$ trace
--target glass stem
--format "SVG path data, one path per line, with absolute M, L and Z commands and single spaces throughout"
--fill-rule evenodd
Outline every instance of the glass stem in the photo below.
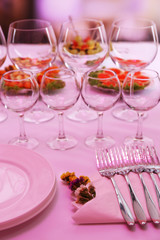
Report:
M 98 127 L 97 131 L 96 138 L 100 138 L 100 139 L 104 137 L 103 130 L 103 112 L 98 112 Z
M 83 74 L 78 71 L 77 72 L 76 76 L 77 78 L 77 84 L 79 85 L 80 89 L 82 89 L 83 79 Z M 86 109 L 86 106 L 83 100 L 82 99 L 81 95 L 79 99 L 78 102 L 79 100 L 79 105 L 78 110 L 81 110 Z
M 19 140 L 22 141 L 27 141 L 27 136 L 25 132 L 24 123 L 24 113 L 20 113 L 19 115 L 19 119 L 20 131 Z
M 142 122 L 144 120 L 142 118 L 144 114 L 145 113 L 139 112 L 137 112 L 138 118 L 138 123 L 137 128 L 136 139 L 141 140 L 143 139 Z
M 83 75 L 83 74 L 77 71 L 76 75 L 77 81 L 78 86 L 79 84 L 80 90 L 82 88 L 82 84 L 83 78 L 82 79 Z
M 58 139 L 65 139 L 66 138 L 64 128 L 63 117 L 64 113 L 63 112 L 59 112 L 58 114 L 59 126 L 59 130 Z

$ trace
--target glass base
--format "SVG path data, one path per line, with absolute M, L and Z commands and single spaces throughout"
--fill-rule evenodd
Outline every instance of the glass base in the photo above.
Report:
M 0 122 L 1 122 L 5 121 L 8 117 L 7 113 L 3 110 L 0 110 Z
M 127 145 L 143 145 L 148 146 L 146 145 L 151 146 L 155 145 L 154 144 L 153 140 L 150 138 L 145 136 L 141 139 L 138 139 L 134 137 L 128 137 L 124 140 L 124 144 Z
M 95 136 L 92 136 L 88 137 L 85 141 L 85 143 L 88 147 L 93 148 L 108 148 L 112 147 L 115 143 L 115 140 L 112 138 L 108 136 L 102 138 L 98 138 Z
M 114 117 L 120 120 L 131 122 L 139 120 L 138 119 L 138 117 L 137 112 L 129 108 L 128 108 L 124 105 L 125 106 L 121 105 L 123 106 L 119 106 L 113 109 L 112 114 Z M 144 113 L 142 117 L 142 118 L 146 118 L 147 117 L 147 113 Z
M 9 144 L 13 145 L 20 146 L 24 147 L 28 149 L 33 149 L 39 145 L 39 143 L 36 139 L 32 138 L 27 138 L 27 140 L 23 140 L 23 141 L 21 140 L 17 137 L 12 139 L 9 141 Z
M 94 110 L 83 108 L 81 108 L 76 110 L 72 112 L 71 111 L 68 115 L 67 113 L 67 118 L 71 119 L 69 120 L 77 121 L 83 123 L 84 123 L 95 120 L 96 118 L 97 120 L 98 115 L 97 117 L 97 112 L 93 111 Z
M 52 149 L 57 150 L 65 150 L 75 147 L 77 144 L 77 140 L 70 136 L 68 136 L 64 139 L 54 138 L 50 139 L 47 141 L 47 145 Z
M 37 124 L 45 122 L 51 120 L 55 117 L 55 115 L 53 111 L 54 110 L 47 109 L 33 108 L 32 110 L 25 113 L 24 116 L 24 120 L 27 122 L 29 122 Z

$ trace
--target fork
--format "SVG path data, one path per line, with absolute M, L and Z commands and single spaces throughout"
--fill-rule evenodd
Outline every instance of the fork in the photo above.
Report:
M 113 167 L 116 168 L 116 173 L 124 176 L 125 179 L 129 188 L 131 198 L 132 202 L 133 209 L 136 217 L 139 223 L 142 225 L 146 224 L 146 216 L 144 211 L 134 191 L 129 178 L 128 175 L 128 174 L 131 170 L 131 166 L 128 166 L 129 160 L 128 162 L 128 157 L 122 147 L 114 147 L 116 148 L 109 149 L 107 153 L 108 155 L 108 160 L 110 157 L 110 167 L 113 168 Z
M 149 168 L 145 162 L 144 164 L 144 156 L 140 150 L 140 149 L 137 145 L 135 145 L 130 146 L 126 146 L 125 149 L 127 156 L 128 154 L 128 159 L 130 160 L 131 164 L 134 164 L 134 168 L 131 170 L 133 171 L 137 173 L 138 173 L 139 176 L 142 183 L 143 188 L 145 196 L 147 207 L 149 214 L 152 220 L 155 224 L 159 224 L 160 222 L 160 215 L 158 209 L 157 209 L 153 200 L 150 194 L 143 177 L 142 172 L 145 171 L 146 171 L 147 167 L 149 170 Z
M 103 149 L 96 149 L 96 156 L 97 164 L 97 168 L 101 176 L 106 177 L 111 179 L 112 183 L 116 193 L 120 209 L 121 212 L 124 219 L 127 223 L 130 226 L 134 225 L 135 221 L 134 222 L 134 218 L 129 208 L 120 191 L 118 187 L 114 178 L 115 172 L 115 171 L 111 169 L 109 171 L 106 159 L 105 152 Z
M 154 146 L 146 146 L 146 148 L 144 149 L 145 148 L 141 149 L 146 151 L 145 152 L 145 154 L 141 153 L 143 154 L 142 157 L 147 163 L 146 170 L 150 175 L 154 185 L 156 193 L 159 206 L 160 208 L 160 190 L 155 177 L 155 174 L 159 174 L 157 175 L 160 176 L 160 168 L 159 164 L 160 162 Z

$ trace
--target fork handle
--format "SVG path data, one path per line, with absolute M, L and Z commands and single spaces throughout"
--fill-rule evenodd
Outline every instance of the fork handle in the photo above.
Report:
M 160 208 L 160 190 L 157 183 L 155 178 L 154 173 L 150 173 L 150 175 L 152 179 L 155 189 L 156 193 L 159 206 Z
M 128 176 L 126 175 L 125 174 L 125 178 L 129 188 L 130 192 L 130 194 L 132 202 L 133 209 L 136 217 L 139 223 L 142 225 L 146 224 L 146 216 L 144 211 L 135 193 L 133 189 L 130 181 Z
M 143 187 L 146 200 L 147 208 L 150 216 L 152 220 L 155 224 L 159 224 L 160 222 L 160 215 L 158 210 L 155 205 L 153 201 L 146 185 L 143 178 L 142 173 L 139 173 L 139 176 L 141 180 Z
M 114 186 L 117 197 L 119 204 L 121 212 L 123 216 L 123 217 L 129 226 L 135 225 L 134 224 L 135 222 L 132 214 L 129 208 L 122 195 L 113 177 L 111 177 L 111 179 L 113 186 Z

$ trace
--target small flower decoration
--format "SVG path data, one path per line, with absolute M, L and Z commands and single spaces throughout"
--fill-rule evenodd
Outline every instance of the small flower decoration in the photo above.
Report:
M 67 172 L 62 174 L 61 177 L 62 180 L 68 184 L 71 184 L 69 183 L 77 178 L 78 177 L 76 177 L 74 172 L 71 173 L 67 171 Z
M 89 201 L 95 197 L 96 195 L 95 187 L 92 184 L 90 180 L 87 176 L 83 176 L 77 177 L 76 176 L 74 172 L 70 173 L 71 172 L 66 172 L 61 175 L 61 179 L 68 185 L 70 189 L 73 193 L 76 198 L 76 203 L 84 204 L 85 203 Z

